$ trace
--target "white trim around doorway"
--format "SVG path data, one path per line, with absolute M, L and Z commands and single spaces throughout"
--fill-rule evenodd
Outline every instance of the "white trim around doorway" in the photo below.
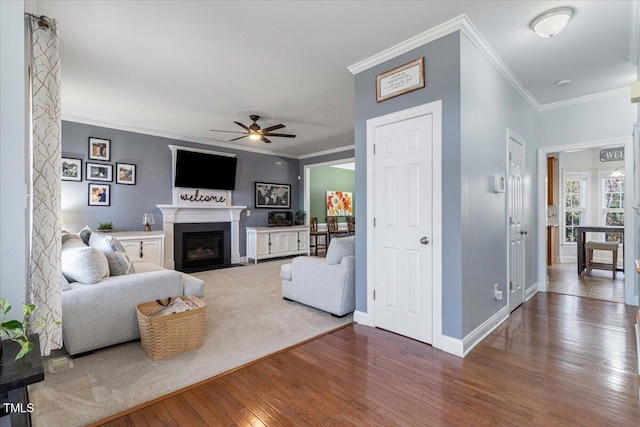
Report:
M 383 126 L 400 121 L 426 115 L 433 114 L 433 155 L 432 179 L 435 184 L 432 189 L 433 205 L 432 219 L 433 223 L 433 234 L 432 243 L 434 245 L 433 256 L 432 313 L 432 346 L 447 352 L 462 356 L 458 340 L 454 340 L 456 345 L 451 346 L 442 332 L 442 185 L 442 100 L 432 102 L 367 120 L 366 125 L 366 148 L 367 168 L 366 172 L 367 188 L 367 246 L 366 250 L 367 268 L 367 313 L 357 311 L 357 320 L 362 320 L 369 326 L 375 326 L 375 305 L 373 297 L 374 283 L 374 237 L 373 222 L 375 189 L 374 184 L 374 151 L 375 131 L 376 127 Z
M 324 162 L 304 165 L 304 194 L 303 198 L 304 202 L 303 208 L 309 215 L 305 215 L 305 224 L 308 226 L 310 222 L 310 176 L 311 169 L 318 167 L 330 166 L 342 164 L 355 162 L 355 158 L 353 157 L 348 158 Z
M 577 143 L 558 146 L 538 148 L 537 166 L 538 180 L 537 184 L 538 192 L 537 210 L 538 224 L 538 281 L 539 291 L 546 292 L 547 288 L 546 279 L 547 275 L 546 254 L 547 249 L 546 240 L 546 195 L 547 163 L 546 158 L 548 154 L 572 150 L 624 145 L 625 153 L 625 170 L 629 173 L 634 170 L 633 141 L 631 137 L 623 137 L 612 139 Z M 636 229 L 636 214 L 633 208 L 634 201 L 633 197 L 629 197 L 625 206 L 625 231 L 624 235 L 625 247 L 631 249 L 624 251 L 625 276 L 624 280 L 626 304 L 639 305 L 638 295 L 634 294 L 636 287 L 636 275 L 634 265 L 634 257 L 636 245 L 636 238 L 634 230 Z M 634 179 L 627 179 L 625 183 L 625 192 L 630 195 L 635 195 Z

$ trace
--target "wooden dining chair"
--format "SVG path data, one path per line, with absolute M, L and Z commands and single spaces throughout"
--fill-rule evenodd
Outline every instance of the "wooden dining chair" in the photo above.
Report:
M 340 230 L 338 224 L 338 218 L 334 216 L 330 216 L 332 217 L 326 217 L 326 221 L 328 234 L 329 238 L 329 243 L 331 240 L 333 235 L 349 234 L 347 230 Z
M 311 217 L 310 220 L 310 233 L 309 231 L 310 239 L 310 248 L 314 248 L 314 255 L 318 257 L 318 250 L 320 246 L 326 251 L 329 239 L 327 231 L 318 231 L 318 222 L 317 217 Z M 322 243 L 318 243 L 318 237 L 323 237 Z
M 355 234 L 356 228 L 355 217 L 353 216 L 347 216 L 347 221 L 348 233 L 351 234 Z

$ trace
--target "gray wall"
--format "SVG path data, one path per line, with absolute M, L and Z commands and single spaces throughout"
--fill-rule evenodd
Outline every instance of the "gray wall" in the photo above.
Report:
M 506 157 L 507 148 L 506 129 L 510 128 L 526 140 L 524 204 L 524 226 L 529 233 L 525 239 L 526 269 L 525 287 L 530 287 L 537 282 L 537 222 L 535 206 L 537 202 L 536 169 L 536 113 L 488 61 L 466 36 L 461 36 L 461 180 L 462 238 L 462 338 L 470 333 L 507 304 L 508 270 L 506 193 L 494 193 L 492 175 L 507 176 Z M 493 293 L 494 284 L 498 284 L 506 297 L 501 301 L 495 300 Z
M 291 210 L 295 211 L 299 205 L 298 159 L 294 159 L 229 149 L 112 129 L 64 121 L 62 129 L 62 156 L 83 159 L 83 179 L 85 175 L 88 153 L 88 137 L 111 139 L 111 162 L 105 162 L 115 166 L 116 162 L 132 163 L 137 165 L 136 185 L 121 185 L 111 181 L 111 207 L 88 206 L 88 181 L 76 182 L 64 181 L 62 187 L 62 205 L 64 228 L 74 232 L 86 225 L 96 229 L 99 222 L 112 221 L 116 230 L 143 230 L 142 215 L 151 211 L 156 217 L 155 229 L 161 229 L 162 219 L 156 204 L 172 204 L 171 152 L 167 145 L 193 147 L 237 154 L 238 161 L 235 190 L 232 197 L 234 205 L 247 206 L 251 213 L 250 217 L 245 210 L 241 215 L 240 228 L 240 256 L 246 255 L 244 232 L 244 226 L 267 226 L 267 213 L 271 209 L 255 209 L 254 181 L 291 184 Z
M 357 247 L 366 248 L 367 201 L 366 164 L 366 123 L 368 119 L 438 100 L 443 100 L 443 144 L 442 151 L 443 179 L 442 185 L 443 199 L 443 276 L 443 315 L 444 335 L 461 338 L 461 292 L 461 204 L 460 136 L 460 36 L 457 32 L 441 38 L 360 73 L 355 76 L 355 126 L 356 156 L 356 208 L 360 225 L 356 238 Z M 376 103 L 374 82 L 377 75 L 421 56 L 425 56 L 426 72 L 426 87 L 380 103 Z M 367 299 L 366 252 L 360 249 L 356 253 L 356 310 L 367 312 Z
M 7 299 L 14 308 L 10 314 L 11 318 L 21 318 L 21 304 L 27 301 L 28 232 L 27 225 L 27 211 L 25 206 L 27 175 L 27 107 L 24 12 L 24 1 L 0 1 L 0 94 L 0 201 L 0 296 Z

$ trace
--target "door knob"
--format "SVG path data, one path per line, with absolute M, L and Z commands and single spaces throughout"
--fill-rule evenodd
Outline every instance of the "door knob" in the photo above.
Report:
M 429 241 L 428 237 L 425 236 L 420 239 L 420 243 L 424 245 L 430 244 L 429 243 Z

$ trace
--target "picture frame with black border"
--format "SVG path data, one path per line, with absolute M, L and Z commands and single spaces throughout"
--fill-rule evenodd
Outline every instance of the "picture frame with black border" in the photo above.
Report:
M 135 185 L 136 183 L 136 165 L 128 163 L 116 163 L 116 174 L 115 172 L 116 180 L 116 184 Z
M 291 206 L 291 185 L 285 184 L 255 182 L 255 208 L 270 208 L 289 209 Z
M 88 183 L 88 206 L 110 206 L 110 196 L 111 184 L 102 184 Z
M 62 181 L 76 181 L 78 182 L 82 181 L 82 160 L 75 158 L 70 158 L 62 157 L 61 162 L 61 177 Z
M 88 138 L 89 144 L 89 154 L 88 158 L 91 160 L 110 161 L 111 157 L 111 140 L 99 138 L 90 137 Z
M 86 170 L 85 179 L 89 181 L 98 181 L 113 182 L 113 164 L 94 163 L 86 162 Z

